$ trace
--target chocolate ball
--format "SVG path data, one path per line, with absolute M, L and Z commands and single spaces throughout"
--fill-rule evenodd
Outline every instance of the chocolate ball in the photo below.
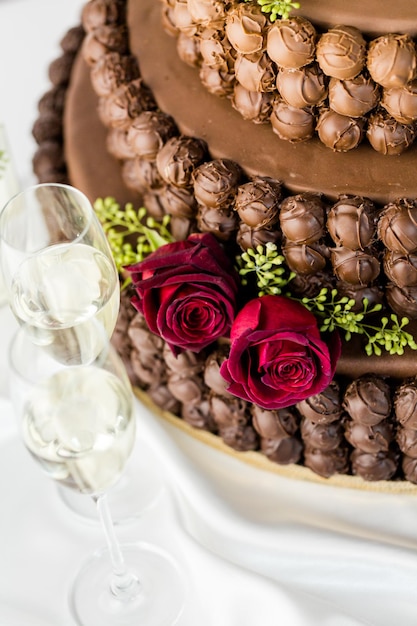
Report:
M 218 239 L 222 241 L 228 241 L 236 231 L 238 223 L 238 217 L 232 209 L 228 209 L 216 208 L 200 205 L 197 214 L 197 221 L 198 229 L 202 232 L 210 232 Z
M 392 117 L 383 109 L 379 109 L 370 115 L 366 133 L 367 138 L 372 147 L 378 152 L 384 155 L 393 156 L 401 154 L 410 147 L 414 140 L 416 135 L 416 130 L 412 124 L 404 124 L 399 122 Z
M 380 90 L 373 80 L 361 73 L 352 79 L 342 80 L 334 78 L 330 79 L 328 92 L 329 100 L 329 106 L 332 110 L 341 115 L 354 118 L 364 116 L 378 104 L 380 97 Z
M 382 305 L 384 298 L 384 290 L 380 287 L 376 285 L 372 286 L 362 286 L 352 285 L 342 282 L 337 284 L 337 290 L 341 297 L 346 296 L 351 300 L 355 300 L 351 311 L 356 312 L 362 312 L 364 308 L 364 299 L 366 298 L 368 302 L 367 308 L 370 309 L 377 305 Z
M 260 92 L 271 92 L 275 91 L 276 81 L 276 72 L 274 64 L 264 51 L 247 56 L 242 54 L 238 54 L 235 63 L 235 74 L 237 82 L 249 91 Z
M 380 37 L 370 42 L 368 52 L 367 66 L 370 74 L 374 81 L 388 89 L 402 87 L 415 78 L 417 62 L 415 44 L 408 35 L 388 34 Z
M 179 33 L 179 34 L 176 40 L 177 53 L 180 59 L 190 67 L 197 68 L 201 65 L 202 61 L 200 50 L 200 40 L 198 36 L 189 36 L 184 33 Z
M 388 284 L 386 288 L 386 298 L 389 306 L 400 318 L 404 316 L 410 319 L 417 319 L 417 287 L 409 287 L 401 288 L 393 284 Z
M 323 110 L 318 119 L 316 128 L 320 141 L 326 146 L 337 152 L 346 152 L 356 148 L 362 141 L 364 134 L 364 118 L 355 118 L 342 115 L 330 109 Z
M 205 29 L 199 36 L 199 53 L 201 57 L 201 64 L 209 68 L 230 73 L 233 69 L 236 57 L 236 53 L 222 30 Z
M 365 375 L 351 382 L 346 390 L 343 401 L 343 406 L 353 420 L 365 425 L 372 426 L 379 423 L 390 416 L 391 412 L 391 402 L 390 387 L 382 378 L 371 375 Z
M 273 102 L 272 111 L 270 119 L 273 131 L 281 139 L 296 143 L 310 139 L 314 135 L 315 117 L 312 111 L 308 108 L 302 109 L 290 106 L 281 98 L 275 98 Z
M 298 274 L 306 275 L 315 274 L 325 268 L 328 254 L 328 250 L 325 246 L 315 243 L 307 245 L 305 244 L 295 244 L 291 242 L 286 242 L 283 248 L 283 252 L 287 264 L 290 269 Z
M 404 473 L 405 479 L 413 483 L 417 483 L 417 459 L 412 458 L 407 456 L 408 455 L 403 455 L 402 462 L 402 469 Z
M 301 437 L 307 447 L 324 451 L 329 451 L 338 448 L 343 440 L 343 430 L 340 422 L 332 422 L 327 424 L 321 423 L 315 423 L 308 419 L 304 419 L 301 426 Z
M 217 159 L 202 164 L 195 169 L 192 175 L 195 195 L 199 204 L 216 209 L 232 207 L 234 201 L 238 186 L 242 178 L 242 172 L 238 164 L 228 159 Z
M 355 196 L 351 197 L 347 196 L 342 196 L 337 203 L 332 206 L 328 214 L 327 221 L 327 228 L 329 233 L 336 245 L 349 248 L 353 250 L 363 250 L 371 245 L 376 237 L 377 217 L 378 211 L 373 202 L 365 198 Z
M 361 477 L 367 481 L 371 481 L 390 480 L 396 472 L 397 468 L 397 459 L 395 454 L 391 452 L 379 452 L 374 454 L 363 452 L 357 449 L 351 454 L 352 473 Z
M 127 139 L 127 129 L 119 128 L 110 128 L 107 133 L 106 142 L 106 148 L 112 156 L 123 161 L 127 159 L 135 159 L 135 154 Z
M 261 451 L 269 460 L 278 464 L 283 465 L 298 463 L 301 457 L 303 447 L 298 438 L 292 436 L 279 439 L 272 439 L 262 438 L 260 443 Z
M 164 189 L 159 192 L 159 200 L 161 205 L 164 209 L 164 213 L 169 214 L 169 215 L 190 220 L 196 217 L 198 208 L 194 195 L 189 189 L 177 187 L 173 185 L 167 185 Z
M 295 408 L 291 407 L 278 410 L 266 410 L 256 405 L 252 405 L 251 410 L 253 425 L 255 429 L 261 437 L 265 438 L 278 440 L 295 434 L 299 427 L 300 417 Z
M 258 177 L 251 181 L 239 186 L 236 195 L 234 207 L 242 221 L 252 228 L 268 228 L 274 225 L 278 221 L 279 205 L 282 195 L 281 184 L 277 181 L 270 179 Z
M 236 235 L 236 241 L 240 248 L 245 251 L 249 249 L 256 249 L 258 245 L 265 246 L 268 242 L 273 243 L 276 245 L 280 243 L 281 239 L 281 233 L 279 229 L 274 227 L 268 228 L 253 228 L 242 222 L 238 226 L 238 231 Z
M 203 398 L 198 404 L 194 404 L 186 403 L 181 405 L 181 416 L 183 420 L 195 428 L 215 433 L 218 430 L 211 412 L 210 404 L 207 398 Z
M 203 2 L 196 0 L 187 0 L 187 8 L 194 22 L 206 27 L 210 26 L 214 27 L 220 24 L 224 20 L 225 10 L 224 3 L 219 0 L 206 0 Z
M 148 87 L 144 84 L 141 77 L 118 88 L 114 93 L 109 96 L 99 98 L 98 114 L 105 126 L 113 128 L 119 128 L 128 130 L 133 120 L 145 111 L 151 111 L 156 109 L 156 104 L 152 94 Z
M 260 124 L 269 123 L 272 110 L 273 97 L 272 93 L 258 92 L 249 91 L 238 83 L 236 83 L 231 98 L 231 103 L 234 109 L 238 111 L 244 119 L 248 120 L 254 123 Z
M 281 204 L 279 219 L 282 231 L 289 242 L 300 244 L 311 244 L 321 239 L 324 235 L 325 211 L 325 205 L 318 195 L 311 193 L 305 193 L 287 197 L 283 200 Z
M 204 382 L 216 395 L 223 396 L 227 396 L 231 395 L 227 391 L 227 383 L 220 374 L 220 368 L 223 362 L 227 359 L 229 352 L 229 347 L 225 345 L 220 347 L 210 354 L 207 358 L 204 369 Z
M 317 35 L 315 28 L 306 18 L 296 16 L 289 19 L 275 21 L 269 29 L 267 36 L 267 52 L 270 58 L 280 67 L 291 69 L 296 69 L 308 65 L 314 61 Z
M 359 285 L 364 286 L 368 285 L 377 278 L 380 272 L 380 263 L 374 254 L 368 250 L 354 250 L 344 247 L 331 248 L 331 260 L 335 275 L 340 280 L 353 285 Z
M 395 419 L 404 427 L 411 429 L 417 429 L 417 380 L 411 380 L 405 382 L 397 388 L 394 398 Z
M 249 424 L 246 425 L 239 424 L 219 429 L 219 436 L 223 439 L 224 443 L 239 452 L 249 451 L 258 449 L 259 445 L 258 437 L 252 426 Z
M 82 54 L 84 59 L 88 65 L 92 66 L 105 54 L 109 52 L 117 52 L 123 55 L 128 54 L 128 32 L 126 26 L 110 25 L 105 24 L 87 33 L 82 44 Z
M 163 187 L 163 182 L 156 167 L 155 162 L 143 158 L 137 157 L 137 158 L 126 160 L 123 165 L 122 172 L 123 179 L 126 185 L 131 189 L 144 193 L 148 191 L 155 191 Z
M 205 64 L 202 64 L 199 72 L 199 76 L 202 84 L 207 90 L 210 93 L 218 97 L 230 97 L 233 93 L 236 80 L 234 72 L 215 68 L 211 68 Z
M 309 66 L 298 69 L 292 69 L 280 68 L 277 75 L 276 84 L 278 91 L 283 99 L 291 106 L 298 108 L 302 108 L 314 106 L 320 104 L 327 97 L 327 82 L 323 73 L 315 62 Z
M 353 78 L 359 74 L 363 68 L 365 60 L 366 43 L 360 31 L 354 27 L 341 25 L 337 26 L 322 34 L 318 42 L 316 55 L 318 63 L 325 74 L 329 76 L 344 80 Z
M 318 394 L 309 397 L 301 402 L 297 403 L 296 407 L 303 417 L 310 420 L 315 423 L 320 424 L 329 424 L 339 419 L 342 413 L 342 409 L 340 395 L 340 389 L 337 381 L 332 381 L 328 387 Z
M 114 91 L 119 87 L 139 77 L 137 63 L 135 57 L 128 55 L 122 55 L 116 52 L 112 52 L 104 55 L 98 60 L 92 68 L 90 75 L 92 85 L 97 95 L 102 96 L 111 96 Z
M 243 54 L 251 54 L 261 51 L 264 47 L 264 33 L 267 22 L 266 15 L 259 10 L 259 6 L 243 3 L 241 3 L 231 9 L 226 18 L 225 30 L 228 40 L 237 52 Z
M 391 251 L 408 254 L 412 254 L 417 252 L 417 201 L 405 199 L 401 199 L 396 202 L 388 204 L 380 216 L 378 224 L 378 233 L 385 246 Z
M 411 124 L 417 120 L 417 80 L 414 80 L 404 86 L 399 88 L 384 89 L 381 104 L 394 119 L 403 124 Z
M 158 152 L 156 159 L 156 163 L 159 174 L 166 183 L 178 187 L 186 187 L 192 184 L 192 175 L 195 169 L 204 161 L 207 156 L 207 146 L 205 142 L 196 138 L 189 137 L 183 136 L 171 137 Z
M 305 466 L 311 469 L 315 473 L 325 478 L 329 478 L 335 474 L 346 474 L 349 469 L 349 458 L 347 448 L 341 447 L 328 451 L 321 450 L 316 448 L 312 448 L 306 447 L 304 451 L 304 462 Z
M 387 251 L 384 256 L 384 270 L 387 277 L 396 285 L 401 288 L 412 287 L 417 287 L 417 255 L 408 255 L 398 252 Z
M 354 447 L 364 452 L 374 454 L 380 452 L 388 452 L 394 437 L 393 425 L 387 419 L 377 424 L 371 426 L 352 421 L 347 421 L 345 428 L 345 436 L 348 442 Z
M 417 459 L 417 430 L 408 428 L 400 428 L 397 433 L 396 439 L 399 447 L 401 451 L 409 457 Z
M 170 137 L 176 135 L 177 131 L 175 123 L 172 117 L 161 112 L 157 111 L 145 111 L 137 117 L 132 122 L 128 131 L 127 139 L 135 153 L 140 157 L 152 161 L 156 159 L 158 152 Z

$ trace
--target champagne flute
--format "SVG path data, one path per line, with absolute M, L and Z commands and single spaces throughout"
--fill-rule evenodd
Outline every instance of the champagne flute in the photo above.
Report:
M 185 588 L 182 573 L 172 557 L 155 546 L 141 543 L 120 546 L 112 524 L 106 491 L 122 476 L 126 462 L 133 449 L 135 441 L 135 422 L 132 390 L 124 366 L 100 325 L 95 323 L 94 329 L 104 347 L 90 364 L 65 365 L 55 360 L 45 348 L 32 342 L 30 328 L 24 325 L 18 329 L 10 349 L 10 376 L 12 400 L 20 419 L 22 438 L 31 455 L 48 475 L 68 488 L 90 495 L 95 502 L 108 547 L 90 556 L 74 580 L 70 595 L 70 606 L 74 619 L 79 626 L 136 626 L 141 623 L 150 626 L 175 624 L 184 606 Z M 82 343 L 84 334 L 77 337 Z
M 27 324 L 31 331 L 33 341 L 53 351 L 56 358 L 63 360 L 71 358 L 73 362 L 87 363 L 101 347 L 94 344 L 91 338 L 97 335 L 89 332 L 92 318 L 99 318 L 110 337 L 114 329 L 120 306 L 120 286 L 117 272 L 105 234 L 91 204 L 85 195 L 71 186 L 60 184 L 39 184 L 25 190 L 11 198 L 0 213 L 0 245 L 1 265 L 12 311 L 19 322 Z M 77 336 L 80 332 L 86 336 L 79 342 Z M 75 352 L 75 346 L 85 351 L 81 354 Z
M 94 359 L 102 348 L 101 337 L 94 330 L 94 320 L 99 320 L 106 332 L 104 339 L 111 336 L 116 323 L 120 304 L 120 285 L 117 271 L 106 236 L 90 202 L 83 193 L 71 186 L 59 184 L 40 184 L 29 188 L 11 198 L 0 214 L 0 261 L 9 295 L 10 307 L 20 324 L 24 324 L 33 342 L 46 347 L 53 357 L 65 364 L 85 364 Z M 144 456 L 139 459 L 132 458 L 122 480 L 109 494 L 117 524 L 135 518 L 154 503 L 164 489 L 161 478 L 155 473 L 144 478 L 144 470 L 147 466 L 147 460 Z M 84 519 L 97 520 L 96 510 L 92 503 L 75 492 L 62 489 L 58 486 L 59 494 L 69 508 Z M 141 494 L 141 508 L 136 507 L 135 492 Z

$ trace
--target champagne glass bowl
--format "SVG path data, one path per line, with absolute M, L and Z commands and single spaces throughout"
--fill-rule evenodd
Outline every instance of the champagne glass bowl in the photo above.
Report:
M 79 333 L 89 335 L 91 319 L 98 318 L 110 337 L 116 323 L 120 301 L 119 278 L 105 234 L 91 204 L 84 194 L 71 186 L 59 184 L 40 184 L 28 188 L 10 199 L 0 214 L 0 258 L 11 309 L 19 322 L 27 324 L 32 333 L 32 340 L 39 344 L 46 345 L 54 352 L 55 357 L 64 361 L 69 358 L 76 362 L 88 362 L 100 348 L 84 340 L 79 342 L 74 336 Z M 84 354 L 77 354 L 74 349 L 75 345 L 85 350 Z
M 136 426 L 132 391 L 122 362 L 111 345 L 101 325 L 96 322 L 93 326 L 103 348 L 93 361 L 86 364 L 64 365 L 42 346 L 33 343 L 30 328 L 24 325 L 18 330 L 10 348 L 10 385 L 12 401 L 19 419 L 22 438 L 27 449 L 46 474 L 68 488 L 79 491 L 94 500 L 106 539 L 106 548 L 93 554 L 85 563 L 74 581 L 70 594 L 70 606 L 75 622 L 80 626 L 131 626 L 139 624 L 150 626 L 168 626 L 177 622 L 183 608 L 185 591 L 183 577 L 172 557 L 155 546 L 139 543 L 123 546 L 119 545 L 113 525 L 107 499 L 107 491 L 123 474 L 126 463 L 134 447 Z M 77 339 L 82 342 L 85 335 L 81 334 Z

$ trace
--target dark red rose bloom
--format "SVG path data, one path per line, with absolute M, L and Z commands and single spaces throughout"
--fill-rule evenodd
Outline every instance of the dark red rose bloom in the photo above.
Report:
M 337 334 L 332 334 L 328 346 L 322 339 L 314 315 L 301 304 L 282 296 L 267 295 L 250 301 L 237 315 L 231 330 L 231 346 L 228 359 L 224 361 L 220 369 L 221 374 L 228 384 L 227 390 L 232 394 L 270 410 L 284 408 L 322 391 L 332 380 L 341 349 L 340 339 Z
M 238 286 L 238 276 L 225 252 L 212 234 L 192 234 L 187 240 L 166 244 L 152 253 L 143 261 L 127 268 L 132 276 L 132 280 L 136 293 L 132 299 L 133 306 L 143 314 L 151 331 L 162 337 L 169 345 L 175 355 L 184 350 L 198 352 L 222 336 L 228 336 L 236 311 L 236 297 Z

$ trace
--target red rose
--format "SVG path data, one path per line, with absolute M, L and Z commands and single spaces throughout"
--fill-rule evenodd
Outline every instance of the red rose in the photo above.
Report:
M 341 349 L 340 340 L 337 334 L 332 334 L 329 346 L 322 340 L 315 317 L 303 305 L 282 296 L 267 295 L 250 301 L 238 314 L 231 329 L 231 346 L 228 359 L 221 366 L 220 373 L 229 384 L 227 389 L 231 394 L 254 403 L 265 409 L 280 409 L 294 404 L 323 390 L 332 380 Z
M 161 336 L 169 345 L 174 354 L 187 349 L 197 353 L 221 336 L 228 336 L 235 314 L 238 277 L 228 257 L 212 234 L 192 234 L 187 240 L 163 245 L 141 262 L 127 268 L 132 274 L 132 280 L 136 293 L 131 302 L 144 316 L 151 331 Z

